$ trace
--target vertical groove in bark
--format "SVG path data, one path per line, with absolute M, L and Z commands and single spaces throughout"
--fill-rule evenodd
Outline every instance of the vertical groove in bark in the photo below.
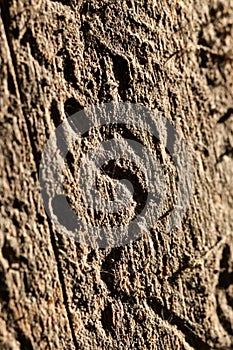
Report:
M 38 172 L 39 165 L 39 161 L 37 153 L 35 147 L 30 125 L 24 111 L 24 98 L 20 88 L 20 84 L 18 80 L 17 63 L 15 55 L 13 50 L 9 31 L 8 33 L 9 19 L 9 11 L 7 2 L 1 1 L 1 13 L 8 45 L 12 63 L 12 66 L 14 70 L 14 79 L 16 83 L 16 94 L 18 95 L 20 103 L 21 104 L 25 122 L 27 126 L 28 136 L 30 141 L 30 145 L 34 159 L 34 161 Z M 57 265 L 58 275 L 60 283 L 67 315 L 72 336 L 75 347 L 77 348 L 77 343 L 73 327 L 72 326 L 72 322 L 69 308 L 67 306 L 68 299 L 65 286 L 64 279 L 62 273 L 58 254 L 55 239 L 54 233 L 52 229 L 50 223 L 49 226 L 51 242 L 56 260 Z M 29 348 L 32 349 L 32 346 Z M 37 179 L 38 182 L 38 176 Z
M 27 333 L 24 326 L 19 326 L 18 322 L 25 319 L 25 315 L 17 317 L 17 310 L 10 301 L 11 296 L 14 286 L 4 270 L 6 265 L 5 261 L 11 265 L 8 268 L 10 271 L 12 263 L 17 263 L 19 262 L 18 258 L 13 257 L 16 253 L 17 247 L 12 248 L 9 242 L 10 242 L 11 238 L 4 235 L 4 231 L 3 232 L 3 239 L 6 238 L 2 249 L 1 266 L 3 266 L 3 271 L 1 271 L 1 282 L 7 283 L 1 288 L 1 302 L 3 302 L 1 309 L 2 313 L 0 343 L 2 349 L 23 349 L 28 350 L 35 349 L 36 340 L 31 336 L 30 332 Z M 18 117 L 22 124 L 26 124 L 27 126 L 24 130 L 20 128 L 15 132 L 22 132 L 22 136 L 29 140 L 28 151 L 34 148 L 34 143 L 27 120 L 27 116 L 23 112 L 23 97 L 19 85 L 16 61 L 10 40 L 10 35 L 8 31 L 8 21 L 7 4 L 2 2 L 1 3 L 1 35 L 2 33 L 1 40 L 2 49 L 7 49 L 3 51 L 9 70 L 8 84 L 11 84 L 11 89 L 8 93 L 16 95 L 12 97 L 13 105 L 17 100 L 18 108 Z M 60 320 L 58 320 L 56 327 L 61 327 L 60 331 L 65 330 L 66 316 L 63 309 L 62 302 L 62 295 L 60 295 L 60 299 L 58 303 L 60 308 Z M 22 204 L 18 198 L 17 198 L 20 193 L 16 193 L 14 203 L 19 209 Z M 50 271 L 51 276 L 53 279 L 53 285 L 57 283 L 57 276 L 55 271 Z M 57 346 L 57 339 L 52 340 L 48 338 L 49 346 Z M 68 346 L 69 329 L 67 329 L 67 338 L 66 343 L 62 338 L 60 341 L 60 346 L 65 343 Z M 37 161 L 33 152 L 34 160 L 31 166 L 38 165 L 38 158 Z M 1 115 L 1 125 L 5 124 L 6 127 L 8 120 L 4 121 Z M 45 329 L 46 328 L 42 325 L 48 321 L 46 319 L 41 322 L 41 326 Z M 7 320 L 4 325 L 4 313 L 6 313 Z M 57 294 L 59 295 L 60 285 L 57 285 Z M 1 102 L 5 102 L 4 97 L 1 93 Z M 1 232 L 4 228 L 4 218 L 1 227 Z M 54 310 L 51 310 L 52 312 L 50 317 L 54 317 Z M 40 317 L 40 308 L 36 313 Z M 1 144 L 2 153 L 4 153 L 3 149 L 3 144 Z M 22 310 L 23 313 L 27 314 L 27 310 Z M 4 69 L 4 64 L 2 64 L 0 69 Z M 70 341 L 70 348 L 74 347 Z M 23 257 L 21 257 L 21 262 L 24 262 Z M 3 135 L 3 143 L 6 135 Z M 11 106 L 9 108 L 13 109 L 15 107 Z M 39 219 L 39 209 L 37 214 Z M 42 257 L 37 256 L 38 260 Z M 23 282 L 28 283 L 25 279 Z M 34 315 L 32 311 L 30 315 Z M 4 146 L 7 147 L 7 142 Z M 1 162 L 1 168 L 3 165 Z

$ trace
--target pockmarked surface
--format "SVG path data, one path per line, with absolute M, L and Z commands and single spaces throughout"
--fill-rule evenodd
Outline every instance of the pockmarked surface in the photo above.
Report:
M 233 32 L 233 3 L 228 0 L 150 1 L 128 0 L 116 1 L 10 0 L 1 2 L 0 142 L 1 199 L 0 272 L 0 349 L 7 349 L 179 349 L 232 349 L 232 239 L 233 225 L 232 150 Z M 102 162 L 100 144 L 104 143 L 103 156 L 111 149 L 110 140 L 121 151 L 127 139 L 140 144 L 137 152 L 143 152 L 146 138 L 148 162 L 153 162 L 160 186 L 155 188 L 166 196 L 158 202 L 158 220 L 144 223 L 151 227 L 130 242 L 122 245 L 108 239 L 104 249 L 96 246 L 96 238 L 88 244 L 79 243 L 72 235 L 61 233 L 56 226 L 57 216 L 48 217 L 42 200 L 39 173 L 43 152 L 49 139 L 60 125 L 78 112 L 109 103 L 115 105 L 123 103 L 138 105 L 151 111 L 158 111 L 175 129 L 186 146 L 193 165 L 193 185 L 190 203 L 179 225 L 168 231 L 178 199 L 178 179 L 177 168 L 162 141 L 156 142 L 137 127 L 100 126 L 89 131 L 82 141 L 74 143 L 67 153 L 62 171 L 64 193 L 72 211 L 94 227 L 100 227 L 101 213 L 108 208 L 104 223 L 112 228 L 117 223 L 124 221 L 126 211 L 128 220 L 142 212 L 147 203 L 148 169 L 131 153 L 117 162 Z M 92 163 L 96 180 L 92 185 L 92 167 L 85 167 L 87 161 Z M 53 187 L 46 183 L 46 188 L 52 201 Z M 148 126 L 149 118 L 137 118 L 142 123 Z M 61 141 L 68 136 L 65 129 Z M 98 199 L 94 204 L 93 190 Z M 136 143 L 131 144 L 127 149 L 134 148 Z M 87 236 L 78 237 L 86 242 Z M 127 176 L 122 180 L 124 170 Z M 56 198 L 52 204 L 56 208 Z

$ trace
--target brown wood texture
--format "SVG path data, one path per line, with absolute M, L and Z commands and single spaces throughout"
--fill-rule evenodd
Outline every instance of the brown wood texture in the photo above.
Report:
M 88 1 L 64 0 L 1 0 L 0 45 L 1 56 L 0 115 L 1 228 L 0 245 L 0 349 L 169 349 L 231 349 L 233 342 L 233 243 L 232 239 L 233 189 L 232 181 L 233 169 L 233 0 L 157 0 Z M 195 182 L 190 207 L 180 227 L 169 233 L 165 230 L 167 215 L 157 222 L 152 230 L 136 241 L 120 248 L 94 249 L 80 244 L 56 231 L 45 213 L 39 187 L 38 172 L 41 155 L 49 135 L 69 115 L 90 105 L 112 101 L 127 101 L 158 109 L 173 124 L 188 146 L 193 161 Z

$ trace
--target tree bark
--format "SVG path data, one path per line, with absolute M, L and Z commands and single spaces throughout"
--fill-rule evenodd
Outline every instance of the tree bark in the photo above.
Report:
M 233 2 L 228 0 L 149 1 L 129 0 L 115 1 L 77 0 L 1 0 L 0 42 L 1 60 L 0 110 L 1 184 L 0 289 L 0 349 L 223 349 L 231 349 L 233 342 L 233 241 L 232 237 L 233 193 L 232 179 L 233 171 L 232 155 L 233 139 Z M 40 191 L 38 172 L 42 153 L 47 139 L 60 123 L 70 115 L 88 106 L 112 101 L 137 103 L 161 112 L 178 131 L 188 146 L 194 166 L 194 186 L 190 206 L 181 226 L 170 232 L 166 232 L 167 214 L 156 222 L 152 230 L 133 242 L 121 247 L 101 249 L 93 249 L 57 232 L 45 212 Z

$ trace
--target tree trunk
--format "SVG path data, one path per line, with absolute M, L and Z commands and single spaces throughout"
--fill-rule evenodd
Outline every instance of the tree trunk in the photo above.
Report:
M 1 62 L 0 108 L 1 136 L 0 142 L 1 186 L 0 289 L 1 314 L 0 319 L 0 349 L 9 349 L 231 349 L 233 345 L 233 249 L 232 231 L 233 197 L 232 175 L 233 119 L 233 0 L 166 0 L 153 1 L 129 0 L 116 1 L 78 0 L 1 0 L 0 42 Z M 59 124 L 74 113 L 89 106 L 115 101 L 139 104 L 162 113 L 185 141 L 193 164 L 194 180 L 190 206 L 179 227 L 167 232 L 166 227 L 170 213 L 167 206 L 153 228 L 134 241 L 120 247 L 93 248 L 57 231 L 45 211 L 39 185 L 39 166 L 46 141 Z M 175 174 L 167 170 L 168 181 L 173 182 Z M 166 160 L 161 156 L 162 166 L 165 170 Z

